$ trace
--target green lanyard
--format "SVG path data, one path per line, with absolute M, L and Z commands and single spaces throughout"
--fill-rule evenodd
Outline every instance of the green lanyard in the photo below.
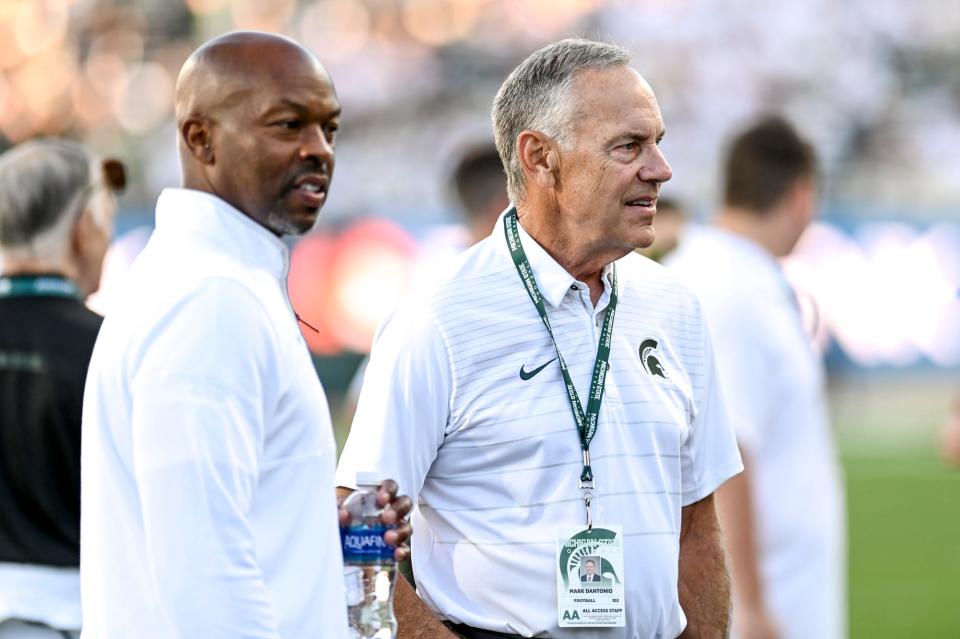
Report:
M 605 384 L 605 377 L 609 367 L 609 359 L 614 318 L 618 299 L 616 265 L 611 266 L 611 290 L 609 303 L 601 330 L 586 412 L 584 411 L 567 366 L 558 346 L 534 275 L 521 243 L 518 227 L 518 217 L 515 207 L 511 207 L 503 219 L 507 244 L 518 273 L 551 338 L 555 349 L 579 436 L 583 453 L 583 468 L 580 479 L 580 487 L 586 507 L 588 527 L 592 528 L 590 502 L 593 496 L 594 478 L 590 462 L 589 447 L 597 429 L 599 415 Z
M 80 300 L 80 295 L 78 289 L 72 282 L 60 276 L 53 275 L 31 276 L 24 275 L 22 276 L 0 276 L 0 298 L 19 297 L 58 297 L 75 299 Z

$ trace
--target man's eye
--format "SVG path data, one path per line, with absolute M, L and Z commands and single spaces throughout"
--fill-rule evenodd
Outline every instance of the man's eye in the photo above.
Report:
M 274 125 L 287 130 L 296 130 L 300 128 L 300 121 L 295 119 L 290 119 L 288 120 L 282 120 L 274 123 Z
M 637 142 L 632 141 L 623 144 L 617 147 L 624 150 L 629 151 L 635 150 L 638 146 Z

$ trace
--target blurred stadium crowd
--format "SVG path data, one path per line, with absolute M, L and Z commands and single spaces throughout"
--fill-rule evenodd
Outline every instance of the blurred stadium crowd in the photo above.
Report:
M 170 124 L 173 79 L 186 54 L 204 37 L 236 27 L 286 32 L 311 46 L 330 68 L 347 116 L 343 132 L 338 186 L 330 204 L 332 214 L 384 213 L 430 219 L 442 215 L 444 204 L 434 189 L 435 177 L 462 136 L 487 134 L 490 99 L 506 72 L 527 52 L 549 40 L 573 33 L 620 42 L 635 51 L 638 66 L 658 91 L 670 132 L 664 145 L 676 171 L 679 194 L 701 203 L 714 195 L 717 151 L 728 132 L 760 111 L 779 110 L 796 120 L 825 157 L 829 199 L 874 213 L 878 208 L 935 216 L 960 203 L 958 97 L 960 89 L 960 7 L 944 0 L 856 0 L 840 3 L 818 0 L 761 5 L 743 0 L 722 4 L 700 0 L 338 0 L 257 2 L 253 0 L 7 0 L 0 7 L 0 130 L 11 143 L 39 134 L 75 133 L 139 166 L 127 204 L 149 206 L 157 190 L 176 179 Z
M 454 158 L 467 146 L 490 136 L 489 109 L 495 89 L 515 62 L 544 42 L 571 34 L 608 39 L 632 48 L 638 68 L 656 88 L 669 131 L 663 146 L 676 175 L 665 192 L 701 218 L 717 199 L 717 162 L 728 133 L 761 112 L 783 112 L 815 143 L 823 161 L 825 222 L 815 227 L 787 271 L 809 298 L 824 345 L 829 334 L 839 343 L 842 361 L 866 366 L 918 364 L 953 366 L 960 363 L 960 262 L 960 230 L 951 220 L 960 202 L 960 39 L 960 6 L 942 0 L 756 3 L 691 0 L 338 0 L 257 2 L 253 0 L 9 0 L 0 4 L 0 131 L 5 146 L 40 134 L 76 136 L 106 154 L 123 158 L 132 170 L 119 221 L 120 232 L 151 222 L 153 201 L 161 188 L 178 182 L 171 109 L 174 75 L 190 50 L 205 37 L 239 27 L 288 33 L 315 50 L 333 75 L 346 114 L 338 147 L 337 180 L 310 258 L 295 260 L 321 271 L 355 273 L 352 282 L 333 280 L 317 306 L 338 306 L 327 325 L 360 326 L 349 334 L 311 338 L 315 352 L 365 351 L 375 324 L 435 263 L 450 242 L 449 232 L 435 225 L 456 218 L 445 185 Z M 364 218 L 377 218 L 370 233 L 351 230 L 351 250 L 344 250 L 340 231 Z M 354 300 L 373 283 L 383 292 L 376 308 L 358 306 Z M 372 249 L 384 258 L 377 265 L 361 258 Z M 334 254 L 347 262 L 329 269 Z M 432 255 L 426 266 L 414 257 Z

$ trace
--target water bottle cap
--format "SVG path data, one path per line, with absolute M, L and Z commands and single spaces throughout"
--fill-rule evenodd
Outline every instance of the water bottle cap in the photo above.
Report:
M 374 488 L 378 487 L 381 482 L 381 475 L 376 471 L 358 471 L 356 474 L 356 483 L 358 487 L 370 487 Z

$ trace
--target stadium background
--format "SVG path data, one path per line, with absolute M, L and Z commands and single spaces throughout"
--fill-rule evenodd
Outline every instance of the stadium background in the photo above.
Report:
M 717 161 L 727 134 L 761 112 L 783 111 L 818 145 L 824 168 L 823 213 L 786 267 L 807 309 L 807 320 L 827 356 L 834 421 L 846 469 L 850 535 L 850 636 L 867 638 L 959 637 L 960 626 L 960 474 L 937 460 L 937 432 L 960 385 L 960 3 L 950 0 L 794 0 L 768 4 L 752 0 L 333 0 L 0 0 L 0 147 L 40 134 L 73 136 L 127 162 L 133 182 L 121 202 L 117 244 L 109 259 L 103 295 L 92 303 L 108 310 L 113 285 L 150 230 L 153 203 L 161 188 L 178 183 L 172 116 L 172 87 L 181 62 L 203 39 L 239 27 L 285 32 L 316 50 L 335 80 L 344 109 L 335 182 L 319 228 L 293 247 L 292 297 L 299 311 L 320 333 L 305 332 L 336 411 L 377 323 L 394 305 L 438 275 L 464 237 L 445 183 L 458 151 L 490 136 L 489 107 L 502 78 L 530 51 L 558 37 L 577 35 L 613 40 L 633 50 L 636 66 L 654 85 L 669 129 L 663 147 L 675 173 L 663 192 L 682 201 L 696 218 L 706 218 L 717 195 Z M 337 438 L 342 442 L 348 423 L 340 419 Z

